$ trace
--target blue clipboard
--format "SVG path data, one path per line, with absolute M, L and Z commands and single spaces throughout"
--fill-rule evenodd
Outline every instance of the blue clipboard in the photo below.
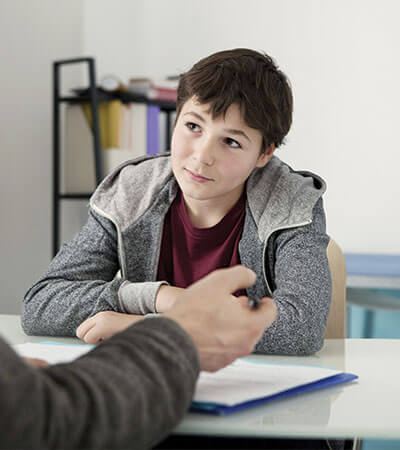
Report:
M 358 376 L 350 373 L 345 373 L 344 372 L 309 383 L 294 387 L 266 397 L 263 397 L 233 405 L 229 405 L 216 403 L 197 402 L 193 401 L 190 408 L 190 412 L 195 412 L 214 415 L 226 415 L 256 406 L 263 405 L 269 402 L 294 396 L 308 392 L 317 390 L 352 381 L 358 378 Z

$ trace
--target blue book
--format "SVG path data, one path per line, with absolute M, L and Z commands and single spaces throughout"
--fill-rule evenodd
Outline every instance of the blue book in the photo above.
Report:
M 231 365 L 213 374 L 202 372 L 199 379 L 190 411 L 216 415 L 225 415 L 271 402 L 352 381 L 358 379 L 357 375 L 343 372 L 334 369 L 301 365 L 272 364 L 244 359 L 236 361 Z
M 147 155 L 155 155 L 159 153 L 159 147 L 160 149 L 159 140 L 159 123 L 160 107 L 156 105 L 148 105 L 147 108 Z

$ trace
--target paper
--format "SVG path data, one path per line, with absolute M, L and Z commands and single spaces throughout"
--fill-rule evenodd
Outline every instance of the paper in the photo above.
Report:
M 46 361 L 51 364 L 70 362 L 81 356 L 91 350 L 93 347 L 92 345 L 68 344 L 61 344 L 54 342 L 45 342 L 41 343 L 26 343 L 13 345 L 14 350 L 22 357 L 37 358 Z
M 286 390 L 306 384 L 341 373 L 340 371 L 332 369 L 309 366 L 293 365 L 282 365 L 265 363 L 239 359 L 229 366 L 214 373 L 201 372 L 196 388 L 194 396 L 194 402 L 215 403 L 230 406 L 273 395 Z

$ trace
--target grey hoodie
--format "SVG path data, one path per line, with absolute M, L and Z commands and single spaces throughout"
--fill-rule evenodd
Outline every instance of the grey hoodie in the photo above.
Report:
M 164 219 L 178 191 L 178 186 L 172 172 L 169 154 L 148 156 L 125 162 L 105 178 L 91 198 L 88 222 L 74 239 L 62 247 L 45 274 L 26 294 L 23 306 L 22 325 L 26 334 L 73 335 L 79 324 L 99 311 L 110 310 L 135 314 L 155 313 L 155 299 L 162 281 L 156 281 Z M 321 348 L 330 305 L 331 281 L 326 251 L 329 240 L 326 230 L 322 199 L 326 186 L 322 179 L 310 172 L 295 172 L 274 155 L 265 167 L 255 169 L 246 183 L 246 216 L 239 249 L 241 263 L 255 271 L 258 280 L 247 292 L 249 296 L 272 296 L 278 308 L 278 318 L 265 332 L 255 349 L 256 352 L 300 355 L 313 353 Z M 122 277 L 115 276 L 119 270 Z

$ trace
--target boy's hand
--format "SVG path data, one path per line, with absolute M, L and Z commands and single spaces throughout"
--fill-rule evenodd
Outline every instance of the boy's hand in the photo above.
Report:
M 247 297 L 236 298 L 232 293 L 250 286 L 255 282 L 256 274 L 243 266 L 237 266 L 227 269 L 219 269 L 187 288 L 171 310 L 164 314 L 179 323 L 192 339 L 198 350 L 202 370 L 215 371 L 233 362 L 236 358 L 244 356 L 252 352 L 255 345 L 261 337 L 263 333 L 277 317 L 277 309 L 273 300 L 269 298 L 263 298 L 260 304 L 256 309 L 252 309 L 247 306 Z
M 184 289 L 182 288 L 166 285 L 161 285 L 158 291 L 156 298 L 156 313 L 163 313 L 171 309 L 171 308 L 184 291 Z
M 104 311 L 98 313 L 81 323 L 77 329 L 76 332 L 77 337 L 85 341 L 86 343 L 95 345 L 117 333 L 125 329 L 134 323 L 142 320 L 144 316 L 138 315 L 118 313 L 113 311 Z

